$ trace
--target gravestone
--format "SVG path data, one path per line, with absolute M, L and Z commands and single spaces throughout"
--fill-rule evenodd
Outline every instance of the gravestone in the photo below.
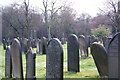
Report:
M 77 38 L 79 38 L 80 50 L 81 54 L 81 58 L 87 58 L 88 56 L 88 46 L 86 37 L 82 35 L 81 35 Z
M 42 44 L 41 46 L 42 43 L 40 39 L 38 45 L 39 43 L 39 47 L 37 48 L 39 48 L 39 52 L 37 53 L 42 54 Z
M 28 49 L 27 46 L 28 39 L 27 38 L 23 38 L 22 41 L 22 50 L 24 54 L 26 53 Z
M 119 62 L 120 56 L 119 58 L 120 54 L 120 33 L 119 33 L 115 35 L 112 39 L 109 44 L 108 51 L 108 57 L 109 71 L 109 78 L 119 78 L 120 76 L 119 77 L 120 73 L 119 70 L 120 72 L 119 68 L 120 69 L 119 65 L 120 63 L 119 64 L 120 60 Z
M 106 37 L 102 37 L 103 44 L 106 49 L 108 48 L 108 43 L 109 45 L 108 38 Z
M 62 45 L 66 43 L 66 38 L 62 37 L 61 40 Z
M 90 36 L 86 36 L 85 38 L 87 43 L 87 47 L 90 47 Z
M 2 43 L 2 30 L 3 32 L 2 27 L 2 9 L 1 7 L 0 14 L 0 46 Z
M 93 57 L 95 63 L 98 71 L 101 77 L 108 77 L 108 57 L 106 49 L 101 45 L 97 43 L 93 43 L 91 46 L 91 53 Z
M 46 54 L 47 43 L 47 39 L 44 37 L 42 37 L 41 40 L 41 45 L 42 49 L 41 47 L 42 54 Z
M 36 49 L 36 53 L 40 54 L 40 39 L 37 39 L 36 47 L 37 45 Z
M 68 59 L 68 71 L 80 72 L 79 71 L 79 44 L 77 36 L 73 34 L 71 34 L 70 36 L 69 34 L 67 45 Z
M 7 46 L 6 39 L 3 39 L 2 41 L 3 45 L 3 49 L 6 50 Z
M 26 55 L 26 78 L 36 79 L 34 78 L 36 78 L 35 73 L 35 64 L 36 60 L 35 62 L 36 56 L 36 55 L 37 54 L 33 53 L 32 47 L 30 47 Z
M 93 42 L 98 42 L 98 38 L 93 35 L 91 35 L 90 38 L 90 44 L 95 43 Z
M 5 57 L 5 77 L 8 78 L 12 78 L 12 64 L 11 53 L 11 49 L 9 45 L 6 50 Z
M 19 78 L 23 79 L 23 70 L 22 63 L 22 59 L 21 46 L 19 41 L 17 41 L 19 40 L 15 38 L 12 42 L 11 49 L 12 65 L 13 73 L 14 78 Z
M 46 77 L 48 80 L 53 78 L 57 80 L 63 80 L 63 50 L 62 45 L 58 39 L 56 38 L 51 39 L 48 43 L 47 49 L 46 60 Z

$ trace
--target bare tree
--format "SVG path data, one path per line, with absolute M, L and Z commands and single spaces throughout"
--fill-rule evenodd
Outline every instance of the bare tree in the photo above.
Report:
M 43 4 L 44 10 L 42 10 L 44 15 L 45 27 L 46 25 L 48 33 L 48 37 L 49 41 L 51 38 L 51 28 L 54 24 L 55 17 L 53 16 L 63 7 L 61 6 L 57 8 L 55 5 L 57 0 L 53 1 L 51 1 L 51 5 L 48 4 L 48 0 L 43 0 Z M 51 8 L 48 8 L 48 6 L 51 6 Z M 50 11 L 50 15 L 49 13 Z
M 112 24 L 110 24 L 114 27 L 116 27 L 112 29 L 116 29 L 117 32 L 120 32 L 120 1 L 119 0 L 115 1 L 117 0 L 108 0 L 107 5 L 108 3 L 107 7 L 108 5 L 107 10 L 107 15 L 111 20 Z M 106 6 L 106 5 L 105 4 L 105 6 Z

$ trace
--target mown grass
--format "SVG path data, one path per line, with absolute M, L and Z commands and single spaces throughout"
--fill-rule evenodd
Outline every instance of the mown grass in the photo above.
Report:
M 64 53 L 64 78 L 86 78 L 90 80 L 93 80 L 90 78 L 99 78 L 99 75 L 96 67 L 94 63 L 93 59 L 91 55 L 88 55 L 92 58 L 86 59 L 80 59 L 80 72 L 68 72 L 67 69 L 67 45 L 65 45 L 67 44 L 63 45 Z M 45 78 L 46 76 L 46 55 L 43 55 L 37 54 L 36 59 L 36 77 L 39 78 Z M 2 78 L 6 77 L 4 76 L 5 74 L 5 49 L 4 51 L 1 44 L 0 49 L 0 77 Z M 25 78 L 26 70 L 26 57 L 24 53 L 22 56 L 23 66 L 24 76 Z

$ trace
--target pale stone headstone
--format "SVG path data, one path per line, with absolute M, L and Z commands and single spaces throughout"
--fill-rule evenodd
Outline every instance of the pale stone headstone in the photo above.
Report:
M 86 37 L 82 35 L 81 35 L 77 38 L 79 38 L 80 50 L 81 54 L 81 58 L 87 58 L 88 56 L 88 45 Z

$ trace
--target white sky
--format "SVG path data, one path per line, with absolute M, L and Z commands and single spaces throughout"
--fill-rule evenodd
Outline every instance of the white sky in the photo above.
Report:
M 75 11 L 76 9 L 77 14 L 85 13 L 89 13 L 91 16 L 95 16 L 97 13 L 98 11 L 99 13 L 99 9 L 97 8 L 103 8 L 103 3 L 104 5 L 105 0 L 60 0 L 58 4 L 59 5 L 60 4 L 64 4 L 66 2 L 71 3 L 69 2 L 73 2 L 71 4 L 73 9 L 74 8 Z M 23 0 L 0 0 L 0 5 L 4 6 L 7 5 L 11 4 L 15 2 L 23 2 Z M 34 7 L 36 8 L 37 6 L 37 8 L 42 7 L 42 0 L 30 0 L 30 4 Z

